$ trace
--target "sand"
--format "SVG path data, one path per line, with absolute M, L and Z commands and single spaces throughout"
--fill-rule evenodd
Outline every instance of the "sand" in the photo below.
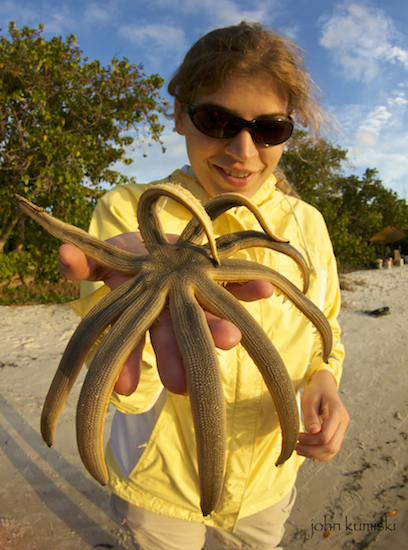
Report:
M 349 290 L 342 290 L 343 306 L 340 318 L 347 355 L 340 394 L 352 418 L 340 453 L 331 462 L 316 464 L 308 462 L 301 469 L 297 483 L 298 499 L 288 524 L 282 546 L 291 549 L 347 549 L 400 550 L 407 545 L 408 533 L 408 266 L 357 272 L 343 276 Z M 43 400 L 68 339 L 79 320 L 67 306 L 35 306 L 0 307 L 0 550 L 46 550 L 131 549 L 131 544 L 110 514 L 108 492 L 93 481 L 84 469 L 77 453 L 75 438 L 75 407 L 83 376 L 79 378 L 59 422 L 54 446 L 51 450 L 43 443 L 39 433 L 39 424 Z M 366 312 L 388 306 L 390 314 L 375 318 Z M 209 537 L 205 550 L 216 550 L 217 546 Z M 108 411 L 108 425 L 112 414 Z

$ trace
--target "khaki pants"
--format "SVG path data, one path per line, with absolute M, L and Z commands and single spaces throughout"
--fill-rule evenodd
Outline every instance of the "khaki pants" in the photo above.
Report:
M 136 546 L 137 550 L 200 550 L 204 547 L 206 535 L 206 526 L 202 524 L 165 516 L 151 512 L 133 505 L 121 499 L 115 495 L 111 495 L 111 507 L 116 517 L 123 526 L 129 531 Z M 296 491 L 295 486 L 287 496 L 274 505 L 260 512 L 237 521 L 235 532 L 231 533 L 217 528 L 210 527 L 214 540 L 223 548 L 230 550 L 266 550 L 279 549 L 278 545 L 284 535 L 284 524 L 288 518 L 296 498 Z

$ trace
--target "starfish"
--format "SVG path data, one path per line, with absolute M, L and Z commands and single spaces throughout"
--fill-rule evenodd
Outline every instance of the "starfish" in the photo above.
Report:
M 287 242 L 272 233 L 261 214 L 252 202 L 241 195 L 233 193 L 216 196 L 203 207 L 193 195 L 179 185 L 159 184 L 149 188 L 141 195 L 137 212 L 140 232 L 149 254 L 139 255 L 122 250 L 54 217 L 22 197 L 15 195 L 19 207 L 54 236 L 66 243 L 74 244 L 103 267 L 131 276 L 129 280 L 105 296 L 82 320 L 69 341 L 47 395 L 42 412 L 41 431 L 46 444 L 52 446 L 58 418 L 90 348 L 107 327 L 111 327 L 97 350 L 84 381 L 77 407 L 77 437 L 79 454 L 88 472 L 104 486 L 109 479 L 103 456 L 102 439 L 105 416 L 110 396 L 126 359 L 165 308 L 169 308 L 178 346 L 182 357 L 195 430 L 202 514 L 206 516 L 216 509 L 221 495 L 225 461 L 226 437 L 225 430 L 226 420 L 221 376 L 215 346 L 205 318 L 204 309 L 235 324 L 241 331 L 242 343 L 260 371 L 275 404 L 282 431 L 282 449 L 275 465 L 282 465 L 291 455 L 298 440 L 299 417 L 294 388 L 283 361 L 272 342 L 248 311 L 223 285 L 228 282 L 237 283 L 263 279 L 269 281 L 314 324 L 322 337 L 323 357 L 327 363 L 332 345 L 332 336 L 329 323 L 321 311 L 304 294 L 308 285 L 308 270 L 302 255 Z M 235 252 L 249 247 L 266 247 L 288 255 L 296 262 L 303 276 L 303 292 L 275 270 L 252 261 L 229 258 Z M 194 215 L 175 244 L 169 244 L 157 213 L 157 203 L 163 195 L 184 205 Z M 243 205 L 253 212 L 264 231 L 243 231 L 214 238 L 212 220 L 230 208 Z M 205 234 L 208 241 L 201 245 Z

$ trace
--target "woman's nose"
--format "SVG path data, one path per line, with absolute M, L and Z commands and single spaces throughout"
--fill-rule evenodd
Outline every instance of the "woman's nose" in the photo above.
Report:
M 246 160 L 258 156 L 259 152 L 257 146 L 254 141 L 249 130 L 244 128 L 233 138 L 229 139 L 228 142 L 225 146 L 225 151 L 228 155 L 233 156 L 241 160 Z

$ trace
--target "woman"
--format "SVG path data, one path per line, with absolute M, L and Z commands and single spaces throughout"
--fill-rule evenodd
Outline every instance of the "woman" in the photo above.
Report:
M 323 310 L 332 326 L 334 345 L 328 366 L 321 358 L 319 340 L 309 322 L 274 292 L 269 282 L 257 281 L 229 289 L 241 300 L 275 343 L 288 369 L 296 390 L 304 389 L 301 404 L 306 431 L 300 434 L 295 454 L 279 469 L 274 466 L 280 445 L 280 430 L 272 401 L 257 370 L 240 345 L 240 331 L 229 322 L 207 315 L 220 358 L 227 413 L 227 459 L 221 503 L 210 518 L 201 517 L 194 438 L 182 364 L 168 317 L 164 314 L 150 332 L 151 340 L 141 343 L 128 359 L 117 382 L 112 400 L 116 408 L 106 459 L 109 472 L 113 508 L 118 518 L 129 527 L 136 545 L 144 550 L 173 549 L 200 550 L 204 544 L 206 527 L 211 528 L 218 543 L 226 548 L 276 548 L 283 534 L 283 526 L 294 503 L 296 474 L 305 457 L 318 461 L 330 460 L 339 450 L 349 419 L 337 391 L 344 356 L 337 319 L 340 303 L 336 264 L 324 221 L 315 208 L 281 192 L 284 187 L 275 175 L 285 142 L 291 135 L 293 118 L 317 136 L 323 118 L 313 95 L 313 86 L 296 45 L 260 25 L 243 24 L 213 31 L 194 44 L 168 86 L 175 99 L 175 129 L 185 139 L 191 166 L 176 171 L 162 181 L 181 183 L 204 204 L 211 198 L 224 192 L 237 192 L 251 199 L 258 206 L 276 234 L 288 238 L 292 245 L 307 256 L 311 271 L 311 283 L 307 296 Z M 96 207 L 89 232 L 137 253 L 146 253 L 135 231 L 136 204 L 146 185 L 119 186 L 105 195 Z M 107 284 L 75 306 L 83 315 L 105 292 L 123 282 L 124 276 L 103 270 L 70 245 L 61 246 L 59 268 L 62 275 L 70 279 L 102 280 Z M 262 249 L 250 249 L 238 255 L 272 267 L 300 286 L 298 270 L 282 254 Z M 243 207 L 225 213 L 214 222 L 215 235 L 246 229 L 257 229 L 256 220 Z M 171 239 L 180 234 L 190 215 L 170 200 L 161 207 L 160 219 Z M 84 295 L 95 289 L 84 283 Z

